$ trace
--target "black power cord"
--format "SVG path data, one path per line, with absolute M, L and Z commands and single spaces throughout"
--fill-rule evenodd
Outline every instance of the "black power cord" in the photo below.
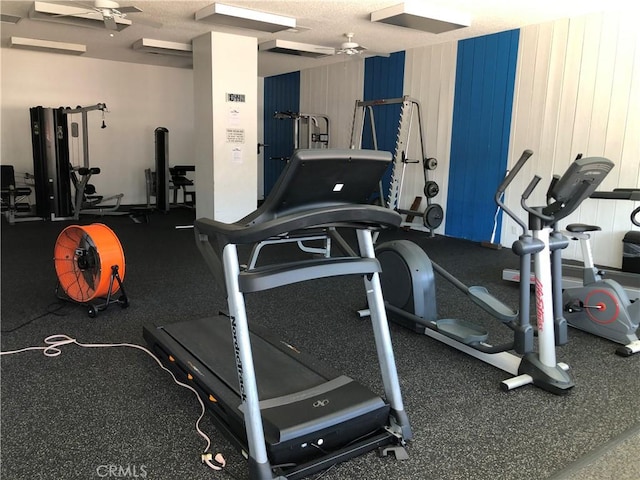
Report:
M 55 302 L 47 305 L 47 310 L 43 313 L 13 328 L 5 330 L 0 330 L 0 333 L 5 334 L 12 333 L 28 325 L 37 320 L 50 315 L 62 316 L 66 316 L 66 313 L 58 313 L 66 304 L 59 302 Z

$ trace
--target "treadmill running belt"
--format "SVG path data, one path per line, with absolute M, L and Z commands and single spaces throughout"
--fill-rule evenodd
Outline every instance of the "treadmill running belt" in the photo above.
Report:
M 320 451 L 311 446 L 319 441 L 328 450 L 340 448 L 358 439 L 380 434 L 389 416 L 389 406 L 382 398 L 348 377 L 331 371 L 283 343 L 263 337 L 261 331 L 250 334 L 266 443 L 270 460 L 275 464 L 298 463 L 319 455 Z M 205 400 L 211 392 L 217 399 L 215 404 L 206 403 L 238 440 L 244 441 L 243 407 L 240 397 L 230 319 L 224 316 L 175 323 L 145 330 L 143 334 L 154 350 L 163 352 L 162 358 L 177 358 L 174 363 L 200 376 L 197 381 Z M 218 389 L 223 384 L 228 393 Z
M 216 375 L 228 385 L 239 396 L 239 385 L 234 356 L 234 351 L 230 320 L 224 316 L 187 321 L 163 326 L 163 330 L 204 365 L 214 366 Z M 320 375 L 273 346 L 269 342 L 252 332 L 251 343 L 258 386 L 259 397 L 264 400 L 296 393 L 325 383 L 329 379 Z

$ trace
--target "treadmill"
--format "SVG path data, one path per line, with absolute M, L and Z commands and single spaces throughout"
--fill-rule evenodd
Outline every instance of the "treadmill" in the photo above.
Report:
M 216 424 L 248 460 L 250 479 L 293 479 L 305 477 L 339 462 L 375 449 L 383 455 L 393 452 L 399 460 L 406 458 L 405 444 L 412 434 L 402 400 L 379 278 L 380 266 L 374 254 L 372 231 L 400 226 L 401 217 L 397 212 L 367 203 L 392 159 L 390 152 L 359 150 L 316 149 L 295 151 L 267 199 L 258 209 L 239 221 L 229 224 L 205 218 L 197 219 L 194 223 L 196 244 L 217 281 L 224 287 L 229 314 L 145 328 L 143 334 L 151 349 L 179 378 L 196 389 L 207 406 Z M 299 282 L 341 275 L 362 275 L 368 302 L 384 390 L 382 397 L 348 377 L 330 370 L 294 347 L 271 336 L 257 325 L 248 325 L 244 295 Z M 337 228 L 356 232 L 358 253 L 351 249 L 343 256 L 330 255 L 320 258 L 298 255 L 292 260 L 247 268 L 239 261 L 238 246 L 249 246 L 268 240 L 315 237 L 319 235 L 335 236 Z M 295 326 L 295 312 L 281 312 L 287 316 Z

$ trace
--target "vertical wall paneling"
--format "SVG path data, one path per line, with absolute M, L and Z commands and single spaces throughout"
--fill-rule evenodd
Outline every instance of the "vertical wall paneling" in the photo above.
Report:
M 282 111 L 300 112 L 300 71 L 286 74 L 264 78 L 264 143 L 268 146 L 264 147 L 264 192 L 265 198 L 277 180 L 285 165 L 285 159 L 290 157 L 293 152 L 293 135 L 294 127 L 292 121 L 273 118 L 275 112 Z
M 364 86 L 364 100 L 374 100 L 400 98 L 403 94 L 404 69 L 405 65 L 405 52 L 396 52 L 387 57 L 372 57 L 365 59 Z M 390 105 L 382 105 L 374 107 L 374 115 L 377 143 L 377 149 L 393 152 L 395 151 L 400 115 L 401 104 L 394 104 Z M 373 148 L 374 144 L 372 138 L 369 117 L 366 117 L 363 133 L 362 148 Z M 390 183 L 391 169 L 389 167 L 382 180 L 384 196 L 388 193 Z
M 418 100 L 421 106 L 426 156 L 438 159 L 438 168 L 429 172 L 429 179 L 436 182 L 440 187 L 440 193 L 431 201 L 445 207 L 447 199 L 447 188 L 448 182 L 455 81 L 456 73 L 457 41 L 430 46 L 411 49 L 406 52 L 404 89 L 404 94 Z M 423 190 L 424 184 L 422 166 L 415 164 L 407 164 L 400 208 L 408 208 L 415 196 L 424 196 Z M 410 158 L 420 158 L 418 141 L 408 147 Z M 443 233 L 446 226 L 446 221 L 437 229 L 435 233 Z M 427 201 L 423 197 L 422 209 Z
M 519 31 L 513 30 L 507 32 L 461 41 L 458 48 L 449 184 L 446 214 L 447 222 L 445 231 L 447 235 L 478 241 L 489 240 L 492 233 L 496 211 L 494 194 L 506 170 L 519 35 Z
M 603 156 L 612 160 L 616 165 L 599 190 L 640 187 L 640 141 L 637 133 L 640 129 L 640 34 L 632 16 L 621 13 L 599 13 L 525 27 L 521 31 L 509 161 L 514 160 L 524 148 L 531 148 L 535 152 L 519 179 L 515 181 L 506 198 L 507 205 L 520 212 L 520 195 L 534 173 L 542 176 L 542 181 L 531 197 L 531 204 L 544 204 L 546 187 L 553 174 L 562 174 L 579 152 L 587 156 Z M 587 199 L 574 213 L 561 222 L 560 228 L 569 223 L 585 223 L 598 225 L 603 229 L 592 236 L 594 258 L 597 264 L 620 268 L 622 256 L 622 237 L 633 228 L 629 219 L 630 212 L 639 202 Z M 508 244 L 516 238 L 518 230 L 508 219 L 503 226 L 503 244 Z M 566 259 L 579 259 L 582 255 L 575 241 L 562 253 Z

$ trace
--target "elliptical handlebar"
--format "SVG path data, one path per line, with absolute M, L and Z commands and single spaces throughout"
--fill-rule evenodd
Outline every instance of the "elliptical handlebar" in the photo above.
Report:
M 533 150 L 528 149 L 524 150 L 519 159 L 514 166 L 505 177 L 498 188 L 495 196 L 495 200 L 498 206 L 517 223 L 523 229 L 523 234 L 527 232 L 528 228 L 525 222 L 518 217 L 513 211 L 509 209 L 503 201 L 502 196 L 508 186 L 519 172 L 527 161 L 533 154 Z
M 523 201 L 526 201 L 529 197 L 538 184 L 541 179 L 542 178 L 537 175 L 535 175 L 523 193 L 521 197 Z
M 553 221 L 555 217 L 544 214 L 539 210 L 529 207 L 526 202 L 535 188 L 536 188 L 541 179 L 538 175 L 534 175 L 533 179 L 531 181 L 528 186 L 523 193 L 521 197 L 521 207 L 531 214 L 540 219 L 546 221 Z M 547 197 L 550 198 L 550 193 L 556 183 L 560 178 L 555 176 L 551 183 L 547 193 Z
M 521 156 L 511 171 L 507 175 L 503 180 L 499 186 L 496 195 L 497 200 L 504 192 L 508 186 L 519 172 L 529 158 L 533 155 L 533 150 L 527 149 L 523 151 Z

